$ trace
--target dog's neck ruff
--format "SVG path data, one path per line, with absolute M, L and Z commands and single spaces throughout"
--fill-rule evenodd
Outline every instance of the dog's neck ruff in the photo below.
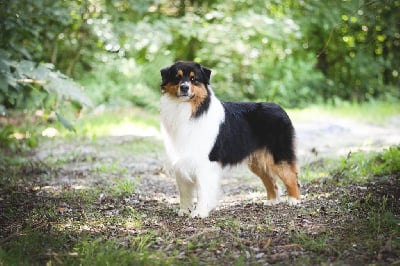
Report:
M 224 122 L 225 116 L 224 109 L 220 101 L 215 97 L 210 89 L 209 103 L 206 110 L 204 110 L 200 116 L 193 116 L 192 109 L 192 105 L 188 102 L 182 102 L 166 93 L 161 96 L 160 105 L 161 127 L 167 152 L 173 164 L 177 163 L 181 160 L 189 160 L 196 164 L 201 163 L 205 161 L 209 161 L 209 154 L 214 145 L 219 132 L 220 125 Z

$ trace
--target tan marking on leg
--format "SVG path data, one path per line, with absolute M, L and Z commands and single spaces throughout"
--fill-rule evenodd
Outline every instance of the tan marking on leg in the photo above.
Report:
M 276 199 L 278 188 L 274 176 L 278 176 L 282 180 L 286 187 L 288 194 L 288 196 L 296 199 L 300 199 L 300 192 L 298 184 L 297 175 L 297 167 L 295 162 L 291 163 L 285 162 L 275 163 L 272 155 L 264 150 L 260 150 L 253 153 L 249 158 L 249 167 L 256 175 L 260 177 L 264 184 L 266 188 L 268 196 L 268 199 Z
M 300 199 L 300 191 L 298 183 L 297 172 L 297 167 L 295 162 L 291 163 L 285 162 L 281 162 L 273 165 L 275 166 L 272 169 L 273 172 L 276 173 L 283 182 L 287 188 L 288 196 L 296 199 Z
M 248 165 L 251 171 L 259 177 L 262 181 L 266 189 L 267 193 L 267 199 L 272 200 L 277 199 L 278 195 L 277 194 L 279 190 L 275 179 L 270 171 L 271 167 L 273 166 L 273 162 L 272 157 L 268 156 L 265 152 L 261 151 L 260 152 L 256 152 L 252 154 L 249 158 Z

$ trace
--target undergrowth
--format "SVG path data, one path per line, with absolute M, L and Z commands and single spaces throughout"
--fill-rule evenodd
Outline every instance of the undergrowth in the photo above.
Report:
M 360 151 L 350 152 L 345 156 L 334 159 L 321 159 L 310 163 L 303 166 L 300 178 L 307 182 L 323 179 L 328 179 L 332 182 L 336 182 L 345 185 L 351 183 L 364 183 L 376 176 L 383 178 L 383 179 L 389 175 L 400 172 L 400 146 L 391 146 L 379 152 L 377 151 L 370 152 Z

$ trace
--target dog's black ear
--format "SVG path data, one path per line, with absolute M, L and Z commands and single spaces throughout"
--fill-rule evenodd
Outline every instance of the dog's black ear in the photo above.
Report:
M 166 82 L 167 78 L 168 79 L 170 68 L 171 70 L 171 67 L 167 67 L 160 70 L 160 71 L 162 79 L 162 81 L 163 83 Z
M 201 67 L 201 70 L 206 80 L 206 83 L 209 84 L 210 84 L 210 82 L 211 70 L 207 68 L 203 67 Z

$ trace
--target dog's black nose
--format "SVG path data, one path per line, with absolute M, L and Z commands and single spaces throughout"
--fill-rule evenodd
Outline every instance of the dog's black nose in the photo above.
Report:
M 183 83 L 180 85 L 180 89 L 181 93 L 187 93 L 189 90 L 189 85 L 187 83 Z

